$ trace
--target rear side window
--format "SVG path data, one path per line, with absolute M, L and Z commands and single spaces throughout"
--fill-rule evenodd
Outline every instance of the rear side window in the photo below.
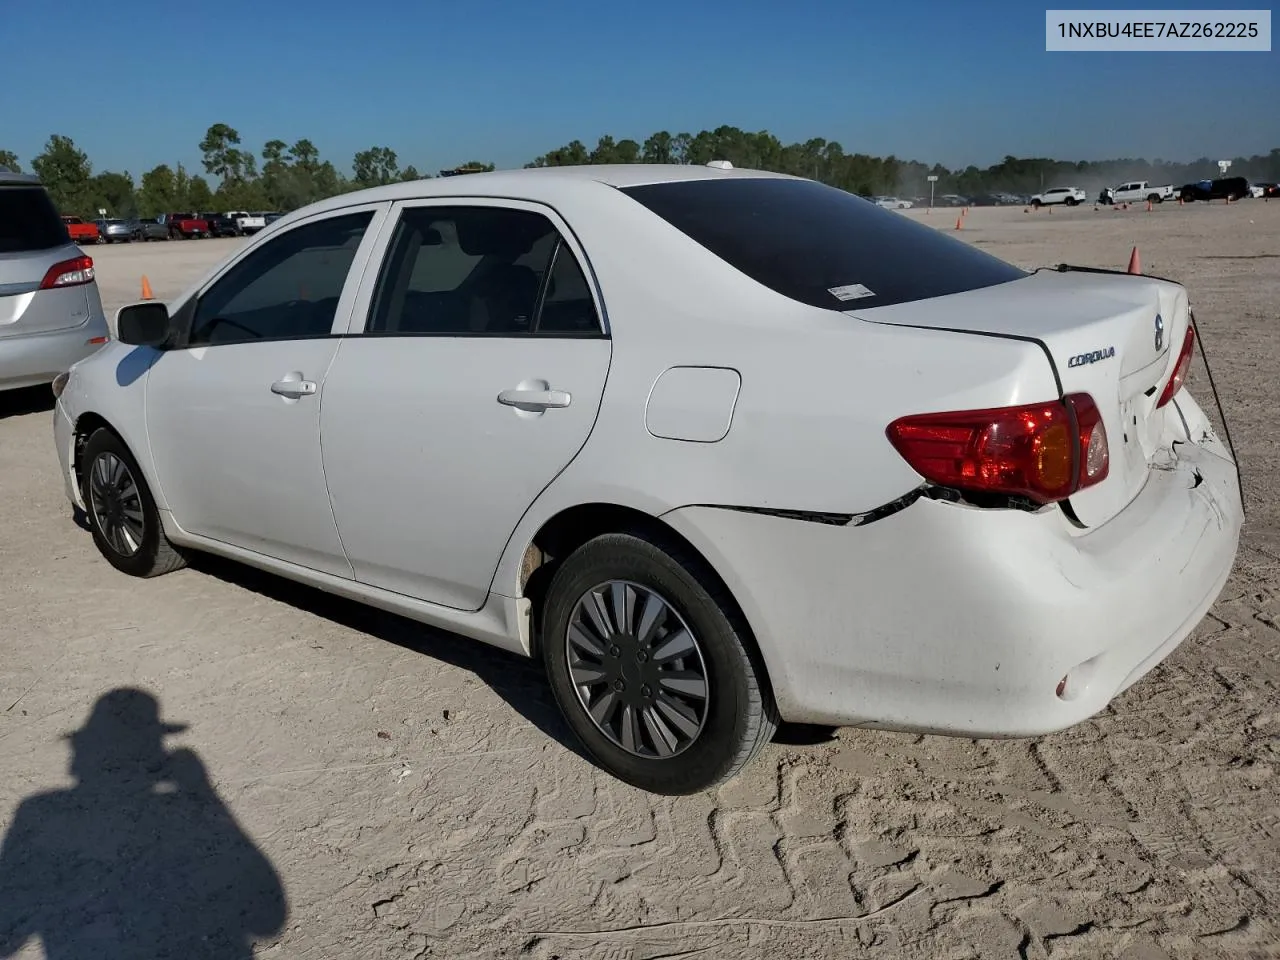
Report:
M 70 243 L 65 227 L 45 190 L 39 187 L 6 187 L 0 187 L 0 254 L 48 249 Z
M 628 195 L 746 275 L 777 292 L 807 305 L 836 310 L 865 309 L 960 293 L 1022 278 L 1028 275 L 1016 267 L 934 229 L 841 190 L 811 181 L 767 178 L 730 178 L 662 183 L 620 188 Z
M 600 331 L 593 299 L 573 251 L 565 246 L 555 225 L 544 215 L 530 211 L 487 206 L 427 207 L 406 209 L 402 214 L 379 277 L 367 326 L 370 334 L 457 336 L 589 335 Z

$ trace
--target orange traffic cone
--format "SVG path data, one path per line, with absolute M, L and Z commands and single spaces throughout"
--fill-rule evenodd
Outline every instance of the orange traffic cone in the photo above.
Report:
M 1130 274 L 1141 274 L 1141 267 L 1138 247 L 1135 245 L 1132 251 L 1127 271 Z
M 962 224 L 963 216 L 957 218 L 955 229 L 957 231 L 962 229 Z
M 1146 202 L 1146 206 L 1147 212 L 1151 212 L 1153 208 L 1152 206 L 1152 202 L 1149 198 Z
M 141 282 L 141 300 L 150 300 L 154 299 L 152 289 L 146 276 L 143 274 Z

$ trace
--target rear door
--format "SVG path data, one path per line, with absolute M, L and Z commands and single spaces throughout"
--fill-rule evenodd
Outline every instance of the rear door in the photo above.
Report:
M 519 200 L 454 199 L 396 205 L 380 269 L 368 269 L 353 314 L 351 334 L 343 339 L 327 378 L 321 421 L 324 467 L 338 530 L 357 581 L 456 609 L 475 610 L 484 604 L 503 548 L 530 504 L 583 447 L 595 422 L 612 351 L 585 260 L 564 223 L 548 208 Z
M 89 286 L 83 284 L 41 290 L 43 280 L 53 267 L 84 255 L 70 240 L 65 226 L 44 189 L 31 182 L 6 182 L 0 178 L 0 339 L 31 334 L 49 333 L 81 326 L 88 321 L 90 314 Z

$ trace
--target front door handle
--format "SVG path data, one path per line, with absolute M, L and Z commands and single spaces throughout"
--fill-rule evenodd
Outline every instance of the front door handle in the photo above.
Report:
M 568 392 L 550 389 L 511 389 L 500 392 L 497 398 L 499 403 L 527 410 L 544 410 L 550 408 L 563 408 L 569 406 L 571 402 L 571 396 Z
M 271 391 L 286 398 L 293 399 L 316 394 L 317 389 L 316 383 L 308 380 L 287 378 L 274 382 L 271 386 Z

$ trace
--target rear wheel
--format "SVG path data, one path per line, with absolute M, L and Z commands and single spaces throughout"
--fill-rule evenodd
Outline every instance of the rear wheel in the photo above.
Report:
M 80 473 L 82 492 L 95 544 L 104 557 L 118 570 L 136 577 L 151 577 L 178 569 L 185 565 L 185 558 L 165 535 L 154 500 L 134 457 L 117 435 L 105 428 L 99 428 L 90 437 L 84 448 Z
M 592 757 L 609 773 L 632 785 L 661 795 L 691 794 L 711 787 L 737 774 L 771 738 L 779 723 L 763 666 L 731 601 L 694 556 L 678 545 L 642 532 L 605 534 L 589 541 L 566 559 L 550 581 L 539 642 L 553 693 L 569 724 Z

